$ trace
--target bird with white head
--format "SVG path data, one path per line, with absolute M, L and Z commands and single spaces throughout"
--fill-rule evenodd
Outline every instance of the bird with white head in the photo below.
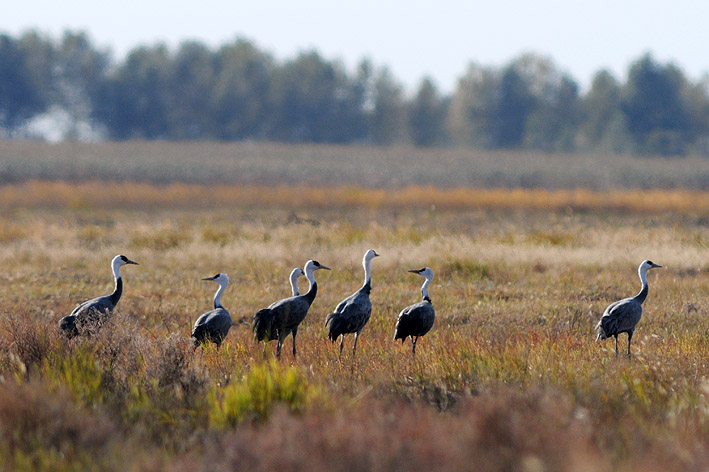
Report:
M 423 336 L 429 332 L 433 325 L 435 320 L 435 311 L 428 293 L 428 289 L 434 277 L 432 269 L 426 267 L 418 270 L 409 270 L 408 272 L 415 273 L 425 278 L 425 280 L 421 288 L 422 301 L 413 305 L 408 306 L 401 311 L 396 322 L 394 340 L 401 339 L 403 344 L 408 336 L 412 341 L 412 352 L 415 359 L 417 341 L 419 337 Z
M 325 321 L 325 326 L 329 327 L 328 338 L 333 342 L 340 336 L 339 355 L 341 359 L 345 334 L 354 333 L 353 358 L 356 354 L 357 343 L 360 333 L 371 317 L 372 305 L 370 300 L 371 286 L 371 260 L 380 255 L 370 248 L 363 256 L 362 263 L 364 270 L 364 281 L 362 287 L 351 295 L 340 302 L 336 307 L 333 313 L 327 315 Z
M 604 340 L 611 336 L 615 337 L 616 358 L 618 355 L 618 335 L 624 332 L 628 334 L 628 345 L 627 356 L 631 357 L 631 342 L 636 326 L 641 318 L 643 310 L 642 305 L 647 297 L 649 290 L 649 286 L 647 278 L 647 272 L 652 269 L 663 267 L 649 260 L 645 260 L 638 266 L 638 274 L 641 281 L 641 290 L 636 296 L 620 300 L 609 305 L 605 310 L 601 318 L 596 327 L 598 332 L 596 340 Z
M 99 328 L 102 323 L 111 315 L 122 295 L 123 285 L 120 268 L 125 265 L 138 265 L 138 263 L 127 258 L 126 256 L 119 254 L 114 257 L 111 262 L 111 266 L 115 285 L 114 290 L 111 294 L 86 301 L 80 304 L 73 310 L 71 314 L 62 318 L 59 323 L 60 330 L 69 338 L 76 336 L 84 332 L 89 332 Z
M 214 276 L 203 278 L 204 281 L 214 281 L 220 285 L 216 292 L 214 298 L 214 309 L 201 315 L 194 324 L 191 336 L 193 340 L 195 350 L 201 344 L 207 341 L 215 342 L 218 349 L 226 337 L 232 325 L 232 319 L 229 312 L 223 307 L 221 299 L 223 293 L 229 282 L 228 274 L 219 273 Z
M 305 264 L 304 271 L 305 275 L 309 282 L 309 289 L 305 294 L 294 296 L 275 302 L 268 307 L 260 310 L 253 315 L 252 328 L 257 342 L 277 339 L 277 357 L 280 358 L 281 349 L 285 338 L 291 333 L 293 337 L 293 357 L 296 358 L 296 338 L 299 325 L 303 321 L 316 297 L 318 288 L 314 276 L 314 272 L 321 269 L 332 270 L 314 260 L 310 260 Z

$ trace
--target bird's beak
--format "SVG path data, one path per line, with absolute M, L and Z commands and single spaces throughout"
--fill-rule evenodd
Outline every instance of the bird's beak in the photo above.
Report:
M 654 264 L 653 262 L 652 268 L 662 268 L 663 266 L 658 264 Z
M 215 277 L 211 276 L 213 277 L 209 277 L 203 278 L 200 280 L 206 281 L 210 281 L 215 279 Z
M 374 257 L 377 257 L 381 255 L 377 253 L 376 254 L 376 250 L 374 253 Z
M 133 261 L 128 259 L 126 262 L 126 264 L 139 265 L 137 262 Z
M 321 264 L 320 267 L 320 269 L 331 270 L 332 270 L 332 269 L 328 267 Z
M 413 273 L 417 273 L 417 274 L 421 271 L 419 270 L 408 270 L 408 272 Z

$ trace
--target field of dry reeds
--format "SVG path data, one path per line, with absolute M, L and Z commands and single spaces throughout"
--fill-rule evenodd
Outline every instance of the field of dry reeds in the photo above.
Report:
M 0 186 L 0 470 L 519 470 L 524 471 L 703 470 L 709 467 L 709 196 L 692 184 L 628 189 L 489 189 L 406 180 L 399 189 L 369 189 L 363 181 L 344 187 L 307 182 L 223 182 L 215 186 L 196 181 L 127 183 L 98 176 L 47 181 L 18 179 Z M 275 345 L 256 346 L 248 323 L 254 311 L 288 295 L 287 274 L 312 257 L 334 269 L 316 272 L 320 292 L 298 334 L 298 358 L 291 358 L 289 337 L 281 361 L 274 360 Z M 615 357 L 613 341 L 595 343 L 594 326 L 608 303 L 638 292 L 637 265 L 646 257 L 665 266 L 650 273 L 650 294 L 633 341 L 633 359 Z M 323 320 L 339 301 L 362 285 L 361 255 L 370 247 L 383 255 L 373 261 L 373 314 L 360 339 L 354 360 L 349 337 L 340 363 L 337 346 L 327 341 Z M 68 340 L 59 335 L 56 323 L 80 301 L 112 291 L 109 259 L 121 252 L 141 264 L 123 268 L 125 291 L 114 317 L 93 337 Z M 419 342 L 415 362 L 409 345 L 391 341 L 396 316 L 403 307 L 419 300 L 421 279 L 406 270 L 429 266 L 437 274 L 430 291 L 437 314 L 435 328 Z M 188 335 L 195 318 L 210 308 L 216 285 L 199 279 L 223 271 L 232 279 L 222 299 L 235 322 L 223 346 L 192 350 Z

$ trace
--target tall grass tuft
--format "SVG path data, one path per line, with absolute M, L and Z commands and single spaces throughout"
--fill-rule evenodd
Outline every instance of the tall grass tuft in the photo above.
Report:
M 254 366 L 241 382 L 231 383 L 220 392 L 216 390 L 211 391 L 209 420 L 212 426 L 219 429 L 235 426 L 246 420 L 261 422 L 265 421 L 277 406 L 282 406 L 292 412 L 302 412 L 313 402 L 322 397 L 321 390 L 310 384 L 306 377 L 295 367 L 286 367 L 275 361 Z

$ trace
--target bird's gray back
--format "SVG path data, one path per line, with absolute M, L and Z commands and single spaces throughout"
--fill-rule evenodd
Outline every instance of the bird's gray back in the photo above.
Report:
M 368 321 L 371 315 L 372 306 L 369 294 L 362 291 L 357 291 L 349 297 L 342 301 L 335 310 L 337 317 L 343 319 L 348 327 L 349 332 L 356 331 L 362 328 Z
M 599 324 L 607 336 L 610 336 L 619 333 L 632 331 L 640 320 L 642 315 L 642 305 L 635 297 L 624 299 L 609 305 L 604 312 Z
M 220 307 L 210 311 L 200 316 L 195 322 L 191 336 L 195 339 L 195 348 L 201 341 L 210 340 L 220 345 L 228 333 L 232 325 L 232 319 L 229 313 L 226 309 Z
M 218 326 L 225 325 L 231 326 L 232 322 L 232 318 L 227 310 L 223 308 L 217 308 L 201 315 L 196 321 L 194 327 L 196 328 L 203 325 Z
M 307 314 L 310 307 L 310 304 L 303 294 L 300 296 L 292 297 L 281 300 L 271 305 L 269 308 L 275 315 L 276 323 L 278 327 L 291 328 L 300 324 Z
M 435 319 L 435 311 L 432 304 L 426 301 L 423 301 L 404 308 L 398 317 L 396 328 L 397 334 L 404 334 L 403 338 L 410 335 L 419 336 L 426 334 L 433 326 Z
M 86 321 L 87 319 L 96 317 L 96 316 L 109 314 L 114 310 L 115 306 L 110 296 L 102 296 L 82 303 L 73 310 L 71 314 L 75 316 L 78 321 Z

